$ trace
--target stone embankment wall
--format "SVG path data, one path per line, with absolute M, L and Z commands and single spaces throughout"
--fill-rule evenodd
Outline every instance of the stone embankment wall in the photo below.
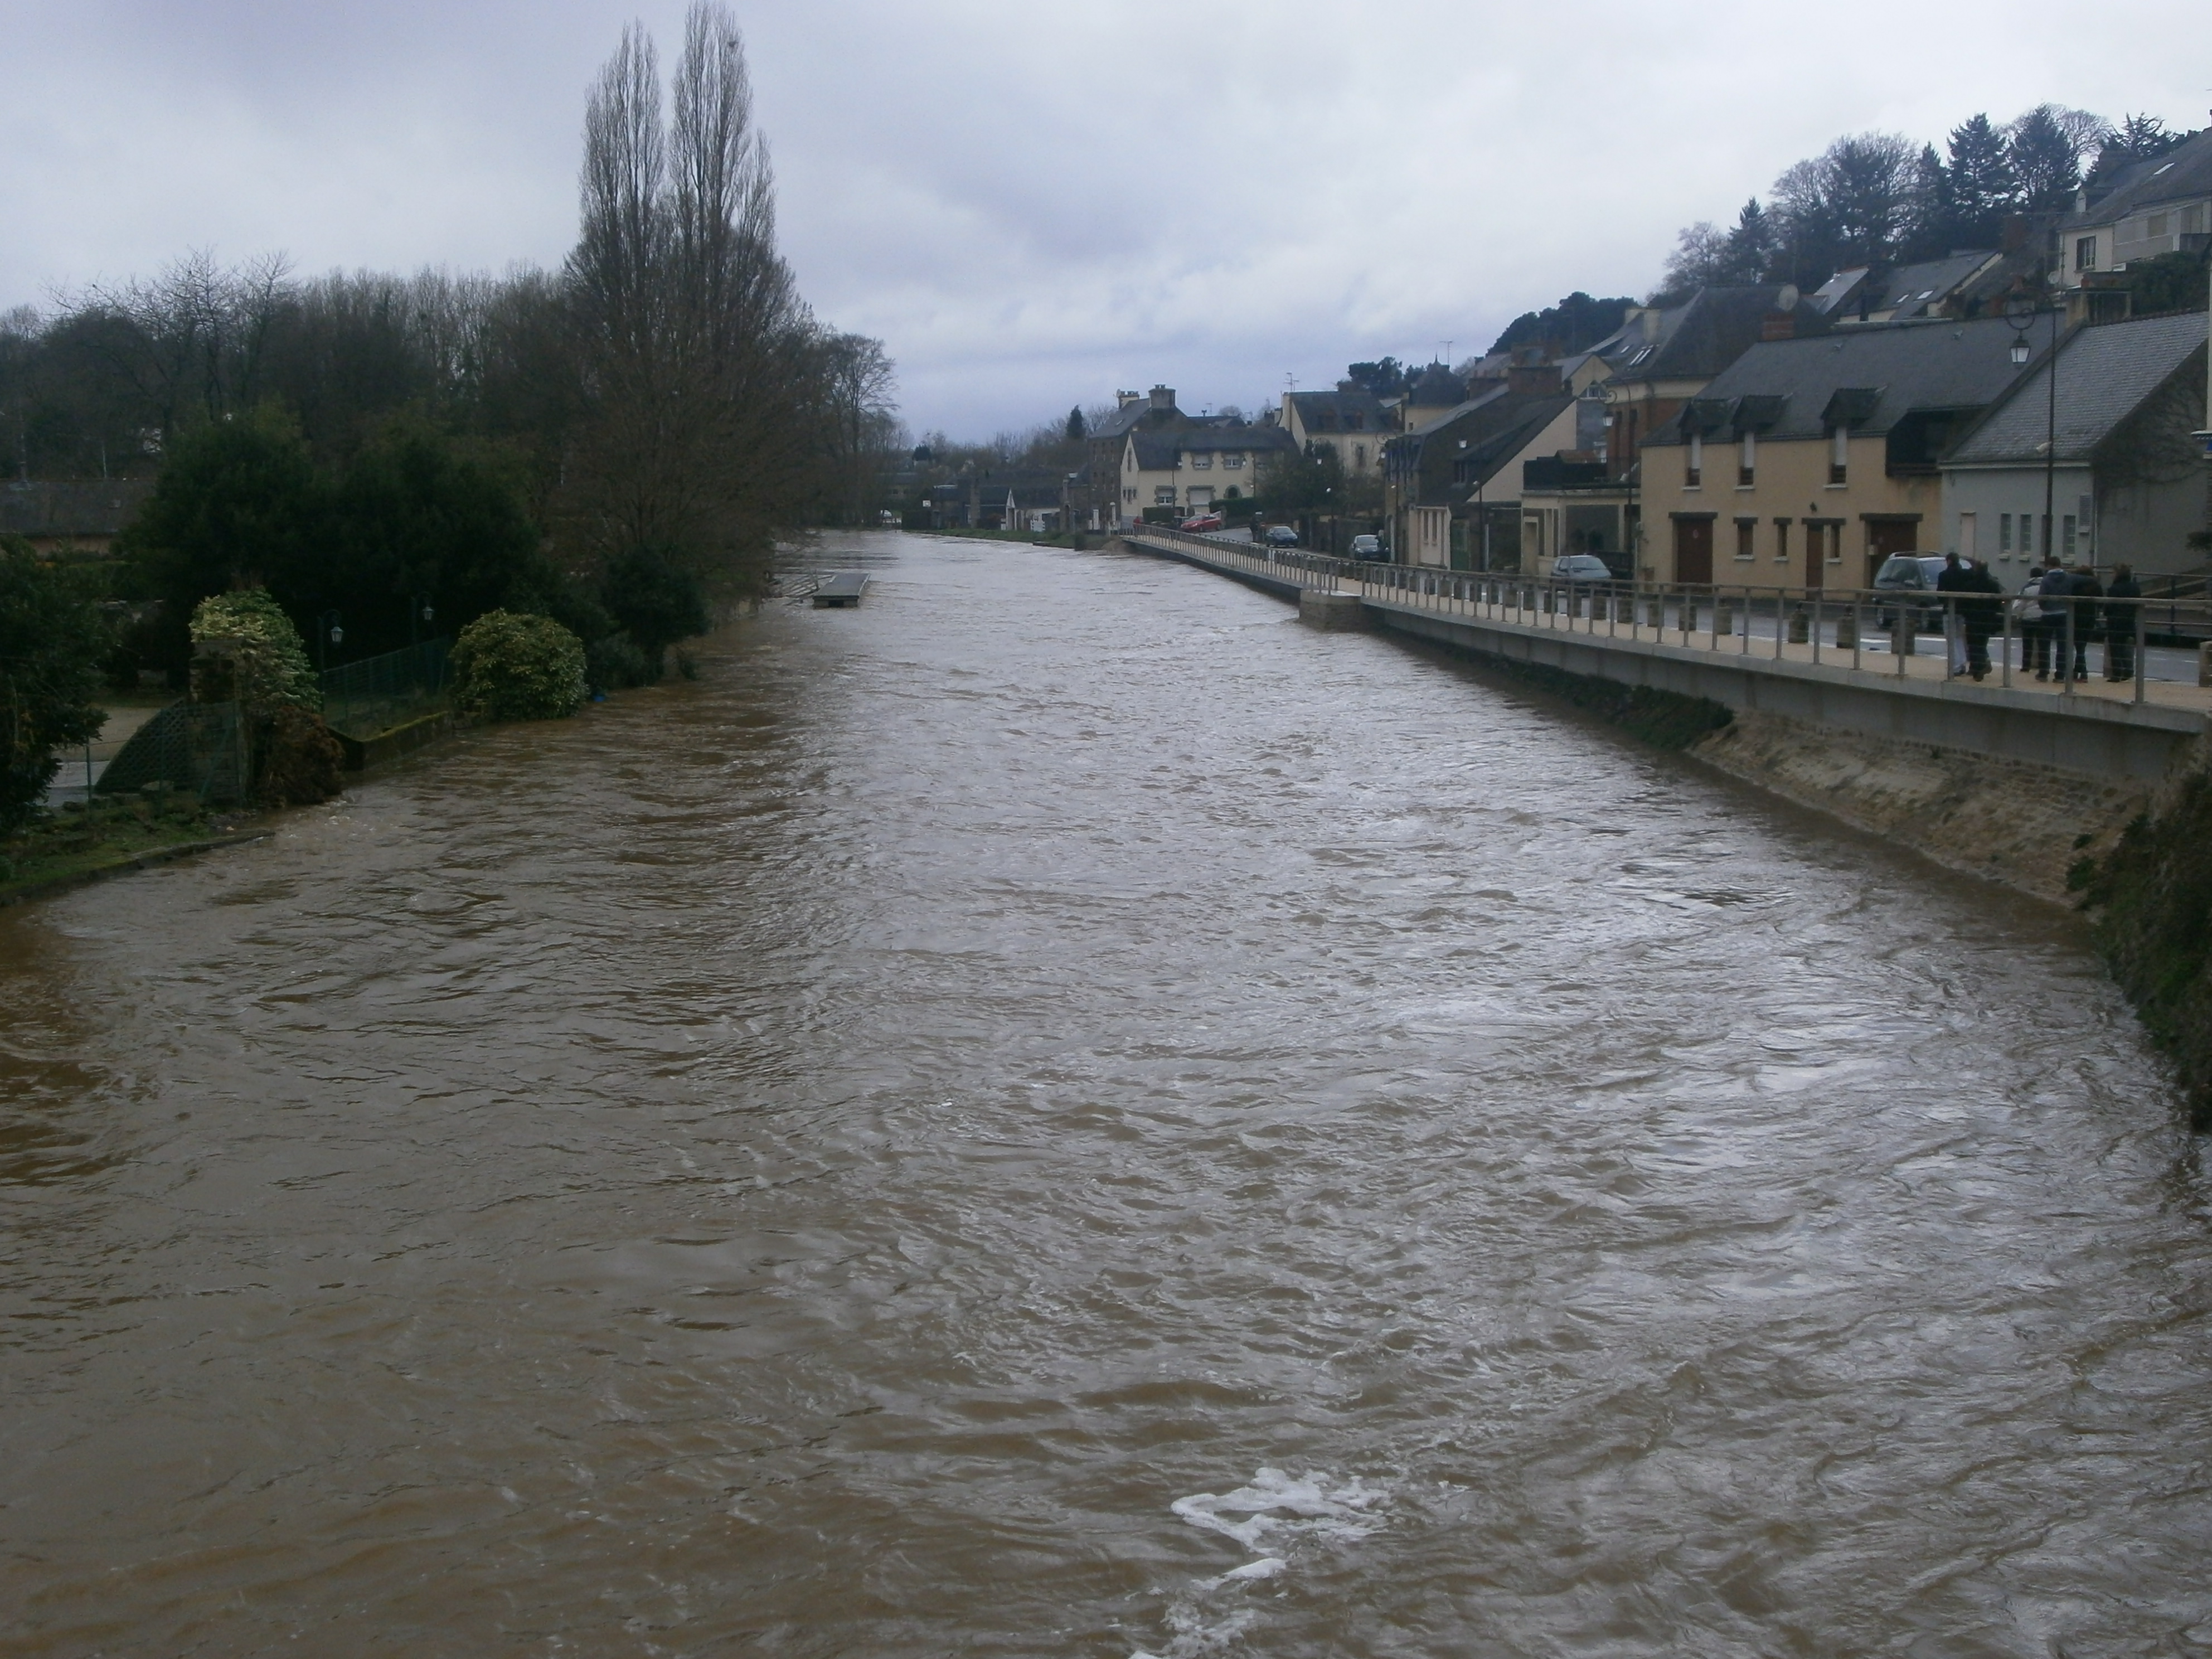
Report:
M 2069 872 L 2083 857 L 2100 858 L 2114 846 L 2125 826 L 2149 806 L 2154 789 L 2049 768 L 1808 725 L 1781 715 L 1740 710 L 1730 723 L 1700 738 L 1687 752 L 1729 775 L 1913 850 L 1948 868 L 1996 881 L 2053 902 L 2069 902 Z

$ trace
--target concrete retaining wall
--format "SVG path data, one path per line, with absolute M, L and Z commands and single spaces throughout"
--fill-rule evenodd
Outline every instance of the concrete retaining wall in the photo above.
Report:
M 1883 688 L 1878 677 L 1846 669 L 1751 658 L 1733 663 L 1723 653 L 1440 615 L 1370 599 L 1366 606 L 1373 624 L 1450 647 L 1553 666 L 1565 672 L 1713 700 L 1732 709 L 1772 713 L 1803 723 L 2064 769 L 2092 776 L 2151 783 L 2163 777 L 2205 729 L 2204 719 L 2191 711 L 2081 698 L 2064 707 L 2052 696 L 1956 683 L 1932 690 L 1925 683 Z

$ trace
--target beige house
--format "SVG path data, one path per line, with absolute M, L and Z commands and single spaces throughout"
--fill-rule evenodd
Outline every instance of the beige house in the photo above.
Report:
M 1347 380 L 1331 392 L 1285 392 L 1280 404 L 1279 427 L 1300 452 L 1314 442 L 1334 448 L 1347 478 L 1380 472 L 1382 445 L 1396 428 L 1390 413 L 1372 393 Z
M 2163 155 L 2133 164 L 2120 173 L 2112 190 L 2066 220 L 2059 226 L 2062 280 L 2069 286 L 2080 286 L 2092 273 L 2124 269 L 2132 262 L 2166 253 L 2203 251 L 2212 235 L 2212 128 L 2207 128 Z
M 1292 449 L 1291 440 L 1277 426 L 1228 424 L 1201 426 L 1179 431 L 1132 431 L 1125 436 L 1121 477 L 1120 515 L 1125 524 L 1140 520 L 1146 508 L 1171 509 L 1179 514 L 1197 514 L 1255 494 L 1259 468 L 1267 456 Z
M 1869 325 L 1814 337 L 1765 342 L 1751 348 L 1644 444 L 1641 482 L 1644 567 L 1660 580 L 1863 587 L 1890 552 L 1941 550 L 1943 486 L 1939 461 L 1952 441 L 2009 386 L 2021 371 L 2009 361 L 2013 331 L 2001 319 Z

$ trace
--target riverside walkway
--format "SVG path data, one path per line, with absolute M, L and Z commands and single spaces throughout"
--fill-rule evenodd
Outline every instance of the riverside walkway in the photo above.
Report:
M 2197 653 L 2152 643 L 2178 628 L 2201 637 L 2212 629 L 2203 601 L 2142 603 L 2145 673 L 2114 683 L 2103 678 L 2105 646 L 2089 647 L 2091 678 L 2038 681 L 2021 666 L 2022 648 L 2008 614 L 1989 643 L 1992 670 L 1985 681 L 1951 676 L 1941 635 L 1877 632 L 1874 625 L 1895 599 L 1857 591 L 1701 585 L 1615 587 L 1348 561 L 1147 526 L 1124 537 L 1128 544 L 1217 572 L 1300 603 L 1302 612 L 1328 625 L 1380 627 L 1476 653 L 1782 714 L 1826 725 L 2137 781 L 2162 776 L 2212 716 L 2212 689 L 2197 684 Z

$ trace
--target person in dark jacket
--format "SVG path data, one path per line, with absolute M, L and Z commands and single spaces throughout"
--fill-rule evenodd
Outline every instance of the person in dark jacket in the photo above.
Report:
M 2045 676 L 2050 660 L 2049 634 L 2044 624 L 2039 596 L 2045 569 L 2039 562 L 2032 568 L 2014 609 L 2022 642 L 2021 669 L 2034 672 L 2039 679 Z
M 2036 677 L 2040 682 L 2054 672 L 2063 676 L 2070 608 L 2068 597 L 2071 593 L 2073 579 L 2063 566 L 2054 562 L 2039 585 L 2044 632 L 2047 638 L 2049 673 L 2039 664 Z
M 1960 595 L 1956 604 L 1965 638 L 1969 672 L 1978 682 L 1990 672 L 1989 640 L 2001 625 L 2001 605 L 2003 601 L 2003 589 L 1984 560 L 1968 560 L 1957 589 Z
M 2104 596 L 2104 588 L 2097 580 L 2092 568 L 2086 563 L 2075 566 L 2069 591 L 2074 611 L 2074 633 L 2072 679 L 2078 680 L 2088 678 L 2087 651 L 2088 643 L 2098 635 L 2100 608 L 2098 603 Z
M 1968 566 L 1955 551 L 1946 553 L 1944 567 L 1936 577 L 1936 588 L 1939 594 L 1948 596 L 1944 602 L 1942 620 L 1947 645 L 1948 674 L 1953 678 L 1969 672 L 1970 656 L 1963 635 L 1963 607 L 1957 596 L 1967 590 Z
M 2106 643 L 2106 679 L 2116 682 L 2133 679 L 2136 674 L 2136 644 L 2139 605 L 2134 603 L 2106 604 L 2102 631 Z M 2104 593 L 2107 601 L 2138 601 L 2142 592 L 2128 563 L 2116 565 L 2112 580 Z

